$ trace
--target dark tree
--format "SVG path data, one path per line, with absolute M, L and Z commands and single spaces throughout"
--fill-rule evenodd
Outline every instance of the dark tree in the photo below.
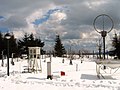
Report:
M 2 57 L 2 53 L 4 50 L 4 44 L 3 35 L 0 31 L 0 60 Z
M 16 54 L 16 56 L 18 51 L 16 39 L 12 33 L 10 40 L 9 38 L 9 55 L 11 58 L 12 53 Z M 7 40 L 4 36 L 3 41 L 4 39 L 4 52 L 7 56 Z
M 115 36 L 114 36 L 112 41 L 112 45 L 114 48 L 114 50 L 109 52 L 111 53 L 110 54 L 114 56 L 116 55 L 120 60 L 120 40 L 119 35 L 118 37 L 116 33 L 115 32 Z
M 61 44 L 61 40 L 59 36 L 60 35 L 56 35 L 56 38 L 55 42 L 56 42 L 54 47 L 55 55 L 59 57 L 62 57 L 64 53 L 65 55 L 65 51 L 66 52 L 64 47 L 62 43 Z
M 28 35 L 26 32 L 24 36 L 21 40 L 18 41 L 18 46 L 20 54 L 28 54 L 28 47 L 34 47 L 38 46 L 39 47 L 43 47 L 44 46 L 44 42 L 41 42 L 41 40 L 37 38 L 36 37 L 35 39 L 33 34 Z
M 29 37 L 30 36 L 26 33 L 25 33 L 23 38 L 20 40 L 18 40 L 17 44 L 18 42 L 18 46 L 19 54 L 23 53 L 21 54 L 27 54 L 27 49 Z
M 18 49 L 16 39 L 12 33 L 10 40 L 10 51 L 11 55 L 12 53 L 17 54 Z

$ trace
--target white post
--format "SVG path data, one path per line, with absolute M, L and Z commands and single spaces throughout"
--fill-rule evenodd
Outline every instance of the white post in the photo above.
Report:
M 76 64 L 76 71 L 78 71 L 78 64 Z
M 13 57 L 14 53 L 12 53 L 12 55 L 11 64 L 14 65 Z
M 100 68 L 99 64 L 96 64 L 96 67 L 97 77 L 100 78 Z
M 47 79 L 49 79 L 49 77 L 52 81 L 51 69 L 51 62 L 47 62 Z

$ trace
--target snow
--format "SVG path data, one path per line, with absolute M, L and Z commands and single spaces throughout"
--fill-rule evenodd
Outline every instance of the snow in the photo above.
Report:
M 69 59 L 64 58 L 65 62 L 63 64 L 62 62 L 63 58 L 53 57 L 52 58 L 51 66 L 53 78 L 52 80 L 48 79 L 47 78 L 47 63 L 50 59 L 49 56 L 46 60 L 46 62 L 44 62 L 45 59 L 41 59 L 42 71 L 43 72 L 38 71 L 38 72 L 27 73 L 23 73 L 24 69 L 27 68 L 28 64 L 27 65 L 27 60 L 19 59 L 14 59 L 15 64 L 13 67 L 10 63 L 10 76 L 7 76 L 6 73 L 7 69 L 6 64 L 6 59 L 3 61 L 5 62 L 4 67 L 1 67 L 0 65 L 0 90 L 38 90 L 42 89 L 43 90 L 80 90 L 102 90 L 100 89 L 107 90 L 119 90 L 120 88 L 120 86 L 119 75 L 115 76 L 112 75 L 109 79 L 109 77 L 105 79 L 101 78 L 99 79 L 96 74 L 96 64 L 92 58 L 86 58 L 85 56 L 82 64 L 80 59 L 73 60 L 73 65 L 69 65 Z M 65 76 L 61 76 L 61 71 L 65 72 Z M 1 64 L 1 60 L 0 62 Z

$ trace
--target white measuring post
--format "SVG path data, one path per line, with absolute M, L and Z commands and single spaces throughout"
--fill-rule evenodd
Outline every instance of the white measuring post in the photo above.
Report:
M 51 62 L 47 62 L 47 79 L 49 79 L 49 77 L 52 81 L 51 69 Z
M 78 64 L 76 64 L 76 71 L 78 71 Z

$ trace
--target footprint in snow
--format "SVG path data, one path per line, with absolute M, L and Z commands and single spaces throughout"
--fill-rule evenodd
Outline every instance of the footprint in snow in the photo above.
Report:
M 62 82 L 66 82 L 66 80 L 61 80 Z
M 103 83 L 103 81 L 100 81 L 100 83 Z
M 108 81 L 108 83 L 112 84 L 112 82 Z
M 92 82 L 95 83 L 95 81 Z

